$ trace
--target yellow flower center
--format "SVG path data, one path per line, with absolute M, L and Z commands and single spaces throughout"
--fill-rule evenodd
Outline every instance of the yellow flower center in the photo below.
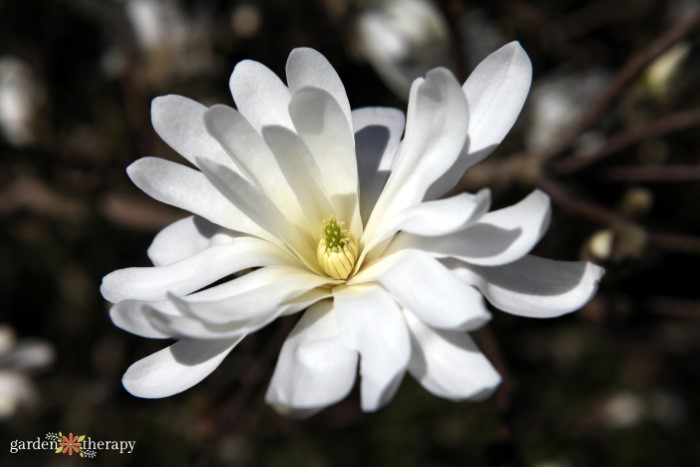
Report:
M 344 280 L 349 276 L 353 269 L 358 257 L 358 245 L 356 240 L 353 235 L 349 233 L 343 228 L 344 223 L 337 220 L 334 215 L 325 220 L 322 229 L 321 237 L 318 244 L 317 253 L 318 262 L 325 273 L 334 278 Z

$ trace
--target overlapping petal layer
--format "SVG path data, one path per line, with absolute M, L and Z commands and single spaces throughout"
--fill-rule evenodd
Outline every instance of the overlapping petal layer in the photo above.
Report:
M 589 263 L 552 261 L 527 255 L 549 227 L 549 197 L 537 190 L 513 206 L 490 212 L 490 191 L 442 197 L 456 184 L 465 169 L 482 159 L 502 140 L 518 116 L 531 82 L 531 64 L 519 44 L 512 42 L 485 59 L 462 87 L 447 69 L 435 69 L 412 85 L 407 118 L 397 109 L 365 108 L 352 111 L 342 82 L 324 56 L 311 49 L 295 49 L 287 60 L 286 84 L 265 66 L 249 60 L 237 64 L 229 83 L 237 109 L 219 105 L 208 108 L 180 96 L 168 96 L 154 100 L 151 118 L 158 134 L 196 168 L 152 158 L 138 160 L 127 169 L 134 183 L 154 198 L 195 214 L 162 229 L 147 252 L 155 267 L 119 269 L 103 278 L 102 295 L 114 305 L 109 313 L 116 326 L 147 338 L 174 338 L 178 342 L 130 366 L 123 378 L 124 387 L 140 397 L 167 397 L 199 383 L 246 336 L 280 317 L 305 310 L 282 348 L 265 400 L 281 412 L 306 417 L 347 396 L 359 372 L 362 410 L 373 411 L 390 402 L 406 372 L 437 396 L 455 400 L 484 398 L 496 388 L 501 379 L 467 334 L 492 318 L 483 297 L 502 310 L 527 317 L 553 317 L 581 307 L 595 291 L 603 270 Z M 337 259 L 349 275 L 331 277 L 325 268 Z

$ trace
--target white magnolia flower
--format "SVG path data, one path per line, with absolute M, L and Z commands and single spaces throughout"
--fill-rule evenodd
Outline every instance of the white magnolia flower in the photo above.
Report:
M 462 87 L 447 69 L 435 69 L 413 83 L 406 122 L 401 111 L 385 108 L 351 109 L 343 85 L 331 65 L 314 49 L 295 49 L 286 63 L 287 85 L 260 63 L 245 60 L 235 67 L 229 84 L 238 110 L 220 105 L 208 108 L 180 96 L 164 96 L 153 101 L 152 120 L 158 134 L 198 169 L 155 158 L 143 158 L 127 168 L 132 181 L 150 196 L 196 214 L 164 228 L 147 251 L 155 266 L 118 270 L 104 277 L 102 293 L 113 305 L 110 315 L 117 326 L 142 337 L 178 339 L 176 343 L 130 366 L 122 382 L 133 395 L 152 398 L 169 396 L 189 388 L 205 378 L 245 336 L 281 316 L 306 310 L 283 346 L 266 398 L 277 410 L 309 414 L 344 398 L 352 388 L 360 364 L 362 410 L 373 411 L 390 400 L 407 371 L 433 394 L 455 400 L 487 396 L 499 383 L 500 377 L 466 333 L 483 325 L 491 318 L 481 294 L 499 308 L 518 315 L 543 318 L 560 315 L 580 307 L 593 293 L 603 270 L 588 263 L 554 261 L 526 255 L 546 231 L 550 212 L 548 196 L 537 190 L 515 206 L 489 212 L 489 190 L 440 199 L 457 182 L 466 168 L 484 158 L 503 138 L 519 114 L 531 82 L 531 64 L 519 44 L 513 42 L 486 58 Z M 258 268 L 240 277 L 212 284 L 248 268 Z

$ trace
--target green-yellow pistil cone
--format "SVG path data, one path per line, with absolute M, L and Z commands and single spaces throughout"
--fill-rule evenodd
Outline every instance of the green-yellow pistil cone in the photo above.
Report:
M 343 223 L 339 221 L 333 216 L 325 221 L 322 227 L 322 232 L 317 251 L 317 256 L 318 262 L 325 273 L 334 278 L 344 280 L 350 275 L 357 260 L 358 254 L 358 244 L 354 237 L 343 228 Z

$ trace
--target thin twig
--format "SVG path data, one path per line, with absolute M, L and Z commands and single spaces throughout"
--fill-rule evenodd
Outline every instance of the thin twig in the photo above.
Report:
M 700 165 L 675 165 L 673 166 L 617 167 L 607 170 L 604 175 L 605 181 L 618 182 L 647 183 L 666 183 L 695 182 L 700 181 Z
M 587 110 L 577 123 L 564 133 L 560 138 L 538 155 L 541 160 L 547 160 L 557 156 L 574 142 L 582 133 L 596 122 L 603 113 L 641 72 L 658 57 L 671 47 L 700 26 L 700 9 L 696 13 L 674 25 L 667 31 L 646 47 L 634 54 L 620 70 L 606 90 Z
M 542 174 L 536 176 L 536 185 L 549 194 L 554 201 L 568 211 L 618 230 L 625 228 L 630 229 L 640 229 L 646 233 L 648 243 L 665 250 L 700 255 L 700 237 L 672 233 L 650 232 L 642 226 L 637 225 L 613 211 L 597 203 L 583 199 L 569 192 L 564 186 Z
M 283 342 L 291 330 L 296 321 L 293 317 L 280 319 L 275 333 L 266 348 L 244 375 L 242 385 L 232 398 L 224 410 L 219 427 L 214 437 L 209 444 L 209 448 L 204 450 L 196 466 L 205 467 L 211 464 L 217 447 L 224 435 L 232 430 L 235 426 L 243 410 L 259 383 L 268 372 L 271 362 L 278 353 Z
M 593 150 L 572 155 L 553 164 L 552 170 L 559 175 L 564 175 L 577 171 L 605 158 L 615 154 L 628 147 L 642 140 L 662 136 L 666 134 L 690 128 L 700 126 L 700 107 L 657 119 L 650 122 L 629 128 L 620 132 L 607 140 L 605 144 Z

